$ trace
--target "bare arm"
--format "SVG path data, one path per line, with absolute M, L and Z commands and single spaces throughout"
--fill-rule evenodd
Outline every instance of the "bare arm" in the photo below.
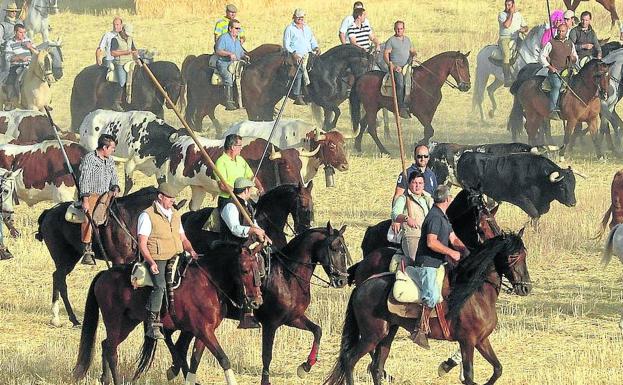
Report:
M 450 243 L 456 250 L 463 251 L 467 250 L 467 249 L 463 242 L 456 236 L 454 232 L 453 231 L 450 235 L 449 239 Z
M 460 260 L 460 253 L 457 251 L 443 245 L 438 239 L 436 234 L 427 234 L 427 245 L 432 251 L 443 254 L 448 255 L 452 259 L 456 261 Z
M 346 44 L 347 42 L 346 38 L 346 34 L 342 32 L 339 32 L 339 37 L 341 44 Z
M 139 234 L 138 237 L 139 250 L 145 261 L 150 267 L 150 269 L 153 274 L 157 274 L 159 273 L 157 265 L 151 255 L 147 247 L 148 236 Z

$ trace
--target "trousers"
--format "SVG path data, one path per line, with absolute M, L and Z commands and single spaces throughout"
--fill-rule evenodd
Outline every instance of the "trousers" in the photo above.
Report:
M 502 60 L 503 64 L 510 64 L 510 60 L 511 54 L 510 46 L 511 38 L 509 37 L 500 37 L 498 41 L 498 45 L 501 51 L 502 55 Z
M 157 264 L 159 272 L 158 274 L 153 274 L 150 268 L 149 272 L 152 279 L 153 285 L 152 291 L 149 298 L 147 308 L 150 312 L 159 313 L 162 307 L 163 297 L 166 290 L 166 286 L 165 271 L 168 260 L 156 260 L 155 263 Z
M 115 63 L 114 65 L 115 67 L 115 72 L 118 80 L 118 84 L 122 87 L 126 86 L 127 78 L 127 74 L 124 68 L 123 69 L 123 65 Z
M 549 96 L 550 106 L 550 111 L 553 111 L 557 109 L 558 100 L 560 95 L 560 91 L 562 86 L 562 82 L 559 75 L 555 73 L 549 72 L 548 77 L 551 86 L 551 90 Z
M 441 299 L 439 295 L 439 291 L 436 285 L 436 275 L 437 269 L 432 267 L 420 267 L 416 266 L 415 271 L 417 278 L 420 281 L 416 283 L 418 283 L 421 291 L 421 295 L 422 301 L 425 305 L 433 309 L 437 304 L 441 302 Z
M 91 243 L 92 239 L 92 227 L 90 221 L 86 220 L 88 221 L 81 223 L 81 241 L 84 243 Z M 97 194 L 90 194 L 87 198 L 89 205 L 88 216 L 92 217 L 95 206 L 99 197 Z
M 233 86 L 233 77 L 231 73 L 228 68 L 231 63 L 231 62 L 228 61 L 218 60 L 216 64 L 217 69 L 222 79 L 224 87 L 225 86 Z
M 394 71 L 394 76 L 395 80 L 396 90 L 397 99 L 399 107 L 403 108 L 406 107 L 405 104 L 405 85 L 404 76 L 402 72 L 398 72 Z

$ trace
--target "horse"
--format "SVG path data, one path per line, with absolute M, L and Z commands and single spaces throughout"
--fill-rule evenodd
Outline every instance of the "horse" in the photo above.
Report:
M 476 74 L 472 99 L 472 110 L 479 109 L 481 121 L 484 121 L 484 114 L 482 105 L 484 98 L 485 86 L 491 104 L 491 108 L 488 113 L 489 118 L 493 118 L 497 107 L 497 103 L 494 96 L 495 91 L 504 85 L 504 76 L 501 66 L 493 64 L 488 58 L 500 47 L 496 44 L 483 47 L 478 53 L 476 61 Z M 515 76 L 526 64 L 531 63 L 539 62 L 540 43 L 542 35 L 546 29 L 544 23 L 531 29 L 519 45 L 515 62 L 511 66 L 511 73 Z M 493 81 L 488 87 L 487 84 L 490 76 L 494 77 Z
M 37 46 L 37 50 L 45 49 L 49 54 L 52 60 L 52 73 L 56 81 L 60 80 L 63 76 L 63 64 L 64 60 L 62 50 L 62 40 L 58 38 L 55 42 L 51 40 L 43 43 Z
M 55 270 L 52 275 L 53 280 L 52 301 L 52 316 L 51 325 L 60 326 L 59 312 L 60 304 L 59 295 L 62 300 L 69 318 L 74 327 L 80 325 L 80 321 L 76 317 L 69 299 L 66 281 L 67 275 L 71 273 L 82 255 L 83 247 L 80 237 L 80 224 L 67 222 L 65 216 L 68 206 L 74 202 L 64 202 L 42 212 L 38 219 L 38 230 L 34 237 L 38 240 L 44 242 L 55 264 Z M 107 221 L 94 232 L 94 241 L 97 245 L 94 249 L 96 258 L 116 265 L 126 263 L 132 260 L 136 257 L 138 250 L 136 239 L 137 220 L 140 213 L 151 205 L 158 195 L 155 187 L 150 186 L 123 197 L 114 199 L 110 206 Z
M 612 227 L 609 233 L 605 243 L 604 250 L 602 256 L 602 266 L 605 267 L 608 265 L 611 260 L 613 254 L 619 257 L 619 259 L 623 264 L 623 227 L 620 223 Z M 623 332 L 623 313 L 622 311 L 619 326 Z
M 601 99 L 606 99 L 610 80 L 609 67 L 602 61 L 598 59 L 593 59 L 580 69 L 577 75 L 573 76 L 569 84 L 569 90 L 560 96 L 561 115 L 565 122 L 564 146 L 559 150 L 562 160 L 568 147 L 571 152 L 575 141 L 575 128 L 577 123 L 586 122 L 593 141 L 598 159 L 602 157 L 601 146 L 601 134 L 598 130 L 599 114 L 601 110 Z M 545 78 L 540 76 L 535 76 L 525 81 L 514 83 L 510 92 L 516 91 L 516 97 L 510 116 L 520 116 L 522 108 L 526 118 L 525 128 L 528 135 L 529 144 L 533 145 L 537 144 L 536 138 L 539 128 L 548 117 L 550 113 L 549 108 L 549 97 L 541 90 L 541 85 Z
M 58 0 L 33 0 L 31 1 L 24 1 L 22 7 L 22 12 L 20 16 L 27 31 L 27 36 L 32 40 L 35 34 L 40 33 L 44 43 L 49 41 L 49 33 L 50 29 L 49 20 L 49 15 L 53 15 L 58 13 Z M 4 20 L 5 12 L 7 1 L 0 16 L 0 20 Z
M 97 65 L 90 65 L 79 72 L 74 80 L 71 95 L 70 107 L 71 111 L 71 130 L 77 132 L 85 116 L 96 109 L 112 109 L 113 101 L 113 93 L 116 87 L 119 87 L 118 83 L 106 81 L 106 75 L 107 69 Z M 123 98 L 122 106 L 125 111 L 136 110 L 150 111 L 160 118 L 164 118 L 164 97 L 157 89 L 151 79 L 141 67 L 137 65 L 133 71 L 132 92 L 132 99 L 130 104 Z M 177 103 L 182 89 L 182 80 L 180 70 L 176 64 L 168 61 L 156 61 L 149 64 L 149 68 L 167 93 L 173 103 Z
M 339 105 L 347 99 L 350 91 L 356 79 L 372 68 L 374 58 L 363 49 L 355 45 L 347 44 L 334 47 L 317 57 L 311 64 L 309 72 L 310 84 L 307 88 L 311 102 L 312 111 L 319 122 L 320 108 L 324 111 L 323 129 L 327 131 L 335 128 L 341 113 Z
M 287 244 L 284 229 L 290 214 L 293 219 L 295 233 L 301 233 L 310 227 L 313 219 L 313 201 L 311 193 L 314 182 L 310 182 L 307 187 L 300 185 L 285 184 L 275 187 L 259 197 L 256 207 L 255 219 L 260 227 L 265 230 L 268 237 L 272 240 L 275 247 L 281 248 Z M 202 229 L 215 208 L 207 207 L 196 211 L 190 211 L 182 215 L 182 222 L 187 238 L 207 244 L 220 238 L 220 234 Z
M 30 64 L 24 69 L 25 73 L 23 74 L 20 86 L 20 95 L 18 107 L 24 109 L 44 111 L 45 107 L 50 105 L 52 96 L 50 87 L 56 80 L 53 73 L 53 59 L 49 52 L 45 49 L 41 49 L 38 53 L 33 55 Z M 15 101 L 7 100 L 4 90 L 0 86 L 0 106 L 9 104 L 16 105 Z M 5 85 L 11 88 L 12 85 Z
M 175 301 L 169 301 L 169 309 L 162 314 L 163 327 L 170 330 L 181 330 L 194 336 L 210 349 L 224 370 L 228 385 L 232 385 L 236 383 L 229 359 L 218 342 L 215 332 L 227 311 L 230 297 L 226 294 L 240 287 L 245 302 L 253 309 L 262 304 L 262 296 L 259 285 L 259 263 L 256 254 L 262 246 L 243 246 L 224 242 L 215 245 L 206 257 L 189 264 L 178 288 L 174 290 Z M 111 384 L 120 385 L 125 382 L 120 377 L 118 370 L 118 359 L 117 348 L 137 325 L 145 319 L 145 306 L 151 291 L 149 287 L 134 289 L 130 282 L 131 265 L 122 265 L 99 273 L 93 280 L 90 286 L 85 306 L 85 319 L 81 334 L 77 363 L 73 370 L 73 377 L 78 380 L 84 378 L 92 361 L 100 311 L 106 330 L 106 338 L 102 342 L 102 360 L 103 372 L 100 379 L 103 384 Z M 133 381 L 149 368 L 154 357 L 158 341 L 145 336 Z
M 217 106 L 225 104 L 224 90 L 222 85 L 212 85 L 211 80 L 214 69 L 209 66 L 209 62 L 213 54 L 203 54 L 198 56 L 190 55 L 184 59 L 181 70 L 184 88 L 181 94 L 182 102 L 186 104 L 185 115 L 185 119 L 194 130 L 198 131 L 202 131 L 202 122 L 205 116 L 208 115 L 215 129 L 217 136 L 220 137 L 222 132 L 222 126 L 220 122 L 216 117 L 214 113 Z M 251 62 L 267 54 L 281 51 L 281 46 L 274 44 L 264 44 L 247 53 Z
M 464 93 L 470 89 L 470 81 L 468 57 L 469 53 L 463 54 L 457 51 L 449 51 L 436 55 L 413 69 L 411 95 L 409 107 L 411 113 L 415 115 L 424 127 L 424 134 L 423 143 L 428 143 L 434 132 L 431 122 L 435 112 L 442 98 L 441 89 L 448 76 L 452 76 L 458 84 L 457 88 Z M 393 110 L 393 101 L 391 97 L 382 96 L 380 90 L 385 73 L 381 71 L 371 71 L 360 77 L 351 91 L 349 99 L 353 131 L 360 130 L 355 142 L 355 149 L 361 152 L 361 143 L 363 135 L 367 129 L 381 153 L 390 154 L 379 140 L 376 129 L 376 118 L 379 108 L 388 108 Z M 360 117 L 360 106 L 362 102 L 365 110 L 365 116 L 363 121 Z
M 620 23 L 618 15 L 616 9 L 615 0 L 596 0 L 596 2 L 602 5 L 604 9 L 610 13 L 611 21 L 611 29 L 615 24 Z M 567 9 L 575 11 L 581 1 L 589 1 L 587 0 L 563 0 L 564 3 Z
M 337 231 L 328 222 L 326 228 L 317 228 L 309 229 L 297 235 L 282 249 L 273 253 L 270 271 L 262 286 L 263 305 L 254 313 L 262 325 L 262 359 L 263 363 L 261 385 L 270 385 L 270 376 L 269 369 L 272 358 L 273 346 L 276 331 L 282 324 L 311 332 L 314 338 L 311 350 L 306 361 L 298 366 L 297 373 L 301 377 L 308 373 L 316 362 L 322 333 L 322 328 L 307 317 L 305 312 L 311 301 L 310 285 L 313 278 L 320 279 L 314 271 L 317 265 L 321 265 L 329 279 L 324 283 L 331 287 L 340 288 L 346 285 L 346 268 L 351 259 L 343 236 L 346 226 Z M 174 362 L 168 373 L 168 378 L 172 379 L 182 369 L 187 370 L 185 359 L 191 336 L 186 333 L 181 335 L 172 351 Z M 228 313 L 226 317 L 237 319 L 237 314 Z M 202 356 L 194 354 L 193 361 Z M 190 374 L 195 373 L 191 367 Z M 196 366 L 199 362 L 193 362 Z
M 484 242 L 480 249 L 459 262 L 457 267 L 445 274 L 442 294 L 449 300 L 442 304 L 446 315 L 449 337 L 444 337 L 439 319 L 431 318 L 429 338 L 459 342 L 463 359 L 464 384 L 473 385 L 473 354 L 474 346 L 493 367 L 494 371 L 487 384 L 494 384 L 501 375 L 502 367 L 492 347 L 488 337 L 497 325 L 496 302 L 503 284 L 503 276 L 509 280 L 515 293 L 521 296 L 529 295 L 532 287 L 526 262 L 526 250 L 521 237 L 523 230 L 517 234 L 512 233 L 499 235 Z M 361 284 L 351 293 L 346 312 L 339 356 L 324 385 L 354 384 L 353 375 L 354 366 L 366 353 L 373 352 L 374 356 L 371 371 L 374 385 L 380 384 L 384 373 L 384 365 L 399 326 L 411 331 L 419 324 L 419 320 L 400 317 L 388 311 L 387 301 L 395 280 L 395 274 L 388 273 L 377 277 L 372 277 Z

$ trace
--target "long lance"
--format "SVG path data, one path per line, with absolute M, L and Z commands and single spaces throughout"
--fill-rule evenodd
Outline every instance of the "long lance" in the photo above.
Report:
M 163 96 L 168 107 L 173 110 L 176 115 L 189 135 L 195 143 L 204 161 L 211 167 L 214 174 L 222 181 L 226 191 L 230 195 L 233 200 L 233 202 L 242 214 L 244 219 L 251 225 L 253 224 L 250 215 L 244 206 L 240 202 L 229 185 L 225 181 L 225 179 L 218 169 L 216 168 L 214 163 L 199 141 L 196 135 L 182 116 L 178 109 L 171 100 L 167 93 L 163 88 L 150 69 L 148 65 L 144 62 L 142 58 L 138 59 L 140 65 L 146 72 L 156 87 Z
M 78 181 L 72 166 L 70 162 L 67 154 L 64 148 L 63 143 L 58 132 L 58 129 L 52 118 L 49 107 L 45 106 L 44 108 L 46 112 L 49 122 L 54 132 L 56 138 L 59 144 L 60 149 L 69 172 L 72 176 L 77 190 L 78 190 L 78 196 L 80 196 L 80 191 Z
M 546 0 L 547 16 L 547 22 L 550 27 L 549 31 L 550 33 L 550 39 L 554 39 L 553 30 L 553 23 L 551 19 L 551 15 L 550 6 L 549 0 Z
M 406 171 L 406 165 L 403 144 L 402 132 L 397 99 L 397 95 L 395 79 L 394 72 L 394 65 L 390 61 L 389 71 L 390 71 L 392 86 L 392 93 L 394 113 L 396 123 L 400 154 L 403 178 L 404 182 L 407 187 L 405 190 L 405 194 L 408 194 L 408 181 Z M 412 218 L 413 216 L 409 204 L 406 204 L 408 216 Z
M 259 163 L 255 172 L 254 177 L 256 177 L 259 172 L 264 159 L 265 159 L 274 131 L 280 120 L 286 104 L 293 87 L 296 77 L 301 69 L 303 61 L 302 58 L 298 64 L 295 75 L 294 76 L 286 94 L 270 133 L 264 149 Z

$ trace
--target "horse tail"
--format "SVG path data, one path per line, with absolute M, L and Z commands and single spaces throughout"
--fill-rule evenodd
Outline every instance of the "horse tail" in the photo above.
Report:
M 360 97 L 357 91 L 357 83 L 356 81 L 351 89 L 349 97 L 349 101 L 351 117 L 351 121 L 354 132 L 357 132 L 360 124 L 361 116 L 360 106 L 361 102 Z
M 99 278 L 106 271 L 102 271 L 96 275 L 92 282 L 88 291 L 88 295 L 86 300 L 83 323 L 81 331 L 81 336 L 77 361 L 76 365 L 72 372 L 74 379 L 79 380 L 84 378 L 91 364 L 94 350 L 94 346 L 99 320 L 99 307 L 95 293 L 95 285 Z
M 605 244 L 604 251 L 603 251 L 601 263 L 604 267 L 608 265 L 612 257 L 613 249 L 613 244 L 615 232 L 618 230 L 619 225 L 618 225 L 611 229 Z
M 184 60 L 181 67 L 181 74 L 182 82 L 180 92 L 180 96 L 178 100 L 178 107 L 180 111 L 183 111 L 187 105 L 187 83 L 190 78 L 189 68 L 191 63 L 196 59 L 196 55 L 188 55 Z
M 350 287 L 351 286 L 355 283 L 355 277 L 358 266 L 360 263 L 359 261 L 348 268 L 347 271 L 348 276 L 347 279 L 347 283 Z
M 513 105 L 508 119 L 507 126 L 508 131 L 510 131 L 513 137 L 513 141 L 521 133 L 523 121 L 523 110 L 520 102 L 517 95 L 513 95 Z
M 613 208 L 612 204 L 611 204 L 607 211 L 604 214 L 602 220 L 600 224 L 600 228 L 596 235 L 593 239 L 597 240 L 598 239 L 602 238 L 605 232 L 607 225 L 607 224 L 610 219 L 612 212 Z
M 135 374 L 134 372 L 133 381 L 135 381 L 145 372 L 150 368 L 155 356 L 157 344 L 157 339 L 148 338 L 145 334 L 143 344 L 137 362 L 137 368 Z
M 354 349 L 360 338 L 359 336 L 360 332 L 354 312 L 353 299 L 357 289 L 351 294 L 347 308 L 343 329 L 339 356 L 329 376 L 322 385 L 339 385 L 344 384 L 346 377 L 346 371 L 349 359 Z
M 481 67 L 477 65 L 476 69 L 476 73 L 474 89 L 472 100 L 472 113 L 477 107 L 481 110 L 484 97 L 485 87 L 489 76 L 484 76 L 479 70 Z

